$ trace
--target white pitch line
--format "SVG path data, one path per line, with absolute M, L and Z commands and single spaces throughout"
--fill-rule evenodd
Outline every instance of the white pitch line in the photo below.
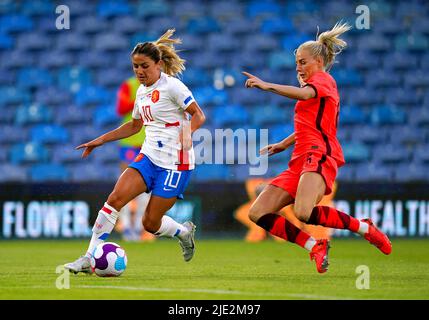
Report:
M 169 292 L 196 293 L 220 294 L 239 295 L 274 297 L 288 297 L 297 298 L 314 299 L 337 300 L 353 300 L 357 298 L 343 297 L 329 296 L 309 294 L 280 293 L 259 293 L 255 292 L 233 291 L 226 290 L 206 289 L 184 289 L 162 288 L 139 287 L 123 286 L 100 286 L 80 285 L 82 286 L 75 286 L 79 288 L 96 289 L 115 289 L 119 290 L 142 291 Z

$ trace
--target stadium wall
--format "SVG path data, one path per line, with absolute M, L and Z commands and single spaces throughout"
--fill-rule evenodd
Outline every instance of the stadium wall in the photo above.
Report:
M 0 239 L 76 238 L 89 237 L 91 233 L 91 228 L 100 207 L 113 188 L 113 184 L 10 184 L 1 186 L 0 195 Z M 429 184 L 352 184 L 340 183 L 334 203 L 338 209 L 347 212 L 356 217 L 369 217 L 391 237 L 429 237 Z M 249 200 L 243 183 L 198 183 L 190 184 L 183 201 L 178 201 L 168 214 L 181 222 L 191 219 L 198 225 L 198 238 L 242 237 L 247 229 L 233 218 L 234 211 L 242 204 Z M 333 237 L 346 237 L 351 235 L 348 231 L 336 230 Z

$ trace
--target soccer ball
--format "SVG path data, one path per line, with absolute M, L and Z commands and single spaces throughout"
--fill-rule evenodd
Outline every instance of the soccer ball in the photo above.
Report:
M 97 275 L 101 277 L 116 277 L 121 275 L 125 271 L 127 263 L 127 257 L 124 249 L 117 244 L 112 242 L 107 242 L 99 244 L 94 250 L 90 262 L 92 271 Z

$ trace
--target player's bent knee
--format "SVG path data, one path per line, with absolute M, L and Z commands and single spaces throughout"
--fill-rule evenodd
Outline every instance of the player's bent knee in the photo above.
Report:
M 154 233 L 158 231 L 160 227 L 160 222 L 145 216 L 143 219 L 143 228 L 147 231 L 151 233 Z
M 118 211 L 119 211 L 123 208 L 122 207 L 126 205 L 124 202 L 123 198 L 118 195 L 114 190 L 109 196 L 107 200 L 107 203 Z
M 306 222 L 309 220 L 312 209 L 313 208 L 307 208 L 304 206 L 300 206 L 302 205 L 295 204 L 294 209 L 295 216 L 302 222 Z

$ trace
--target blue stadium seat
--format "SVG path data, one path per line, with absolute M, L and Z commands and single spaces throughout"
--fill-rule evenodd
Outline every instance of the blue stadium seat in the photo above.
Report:
M 93 155 L 89 155 L 94 159 L 95 162 L 104 164 L 109 163 L 115 164 L 117 165 L 120 160 L 119 155 L 119 146 L 115 143 L 110 143 L 97 148 L 96 153 L 95 151 Z
M 184 72 L 182 81 L 188 86 L 193 87 L 202 86 L 206 86 L 210 85 L 213 81 L 208 72 L 207 73 L 204 69 L 198 68 L 189 68 Z
M 4 53 L 4 55 L 2 55 L 1 64 L 2 68 L 6 69 L 10 69 L 21 68 L 36 65 L 36 57 L 35 55 L 28 52 L 23 51 L 19 50 L 12 50 L 14 51 L 9 51 Z
M 379 20 L 379 21 L 374 23 L 374 29 L 388 36 L 392 36 L 398 34 L 403 31 L 405 31 L 403 25 L 397 21 L 388 19 L 384 19 L 383 20 Z
M 10 150 L 10 160 L 12 164 L 17 164 L 35 162 L 47 162 L 49 155 L 48 149 L 43 145 L 39 143 L 35 142 L 30 142 L 22 143 L 22 142 L 12 146 Z
M 419 88 L 425 88 L 429 87 L 429 75 L 427 71 L 413 69 L 413 70 L 408 71 L 404 76 L 404 81 L 406 86 L 410 87 Z
M 386 163 L 401 163 L 407 162 L 410 158 L 410 154 L 406 148 L 395 143 L 393 144 L 388 144 L 376 146 L 373 150 L 374 158 L 381 162 Z
M 240 49 L 240 44 L 237 40 L 236 37 L 231 36 L 231 35 L 220 33 L 216 33 L 208 36 L 208 48 L 214 52 L 222 53 L 224 52 L 228 52 L 238 50 Z
M 400 108 L 393 105 L 381 105 L 374 108 L 371 113 L 371 121 L 374 125 L 397 124 L 401 124 L 405 123 L 406 119 L 406 114 L 404 110 Z
M 0 2 L 0 14 L 12 14 L 18 11 L 18 4 L 16 1 L 12 0 L 4 0 Z
M 91 17 L 96 11 L 96 2 L 86 2 L 84 6 L 82 4 L 81 0 L 67 0 L 67 5 L 74 16 L 79 18 L 80 16 Z M 77 22 L 76 25 L 78 24 Z
M 12 70 L 11 71 L 5 72 L 0 72 L 0 88 L 4 86 L 4 87 L 13 85 L 14 83 L 15 85 L 16 76 L 16 72 Z
M 257 106 L 252 107 L 252 112 L 251 114 L 253 123 L 261 127 L 265 127 L 273 124 L 284 123 L 290 121 L 287 116 L 287 112 L 282 108 L 276 105 L 268 104 Z
M 277 17 L 275 18 L 271 18 L 265 19 L 262 23 L 261 27 L 261 31 L 268 34 L 279 35 L 292 34 L 296 32 L 291 20 L 288 19 L 283 17 L 281 18 Z
M 115 33 L 105 33 L 95 36 L 94 43 L 94 47 L 96 50 L 103 51 L 107 51 L 124 50 L 128 49 L 129 46 L 129 42 L 127 38 L 121 34 L 117 33 L 113 32 Z
M 196 166 L 196 167 L 194 171 L 193 176 L 195 179 L 195 181 L 225 181 L 230 179 L 230 173 L 229 166 L 224 165 L 220 164 L 204 164 Z
M 354 69 L 361 70 L 369 70 L 373 69 L 378 68 L 380 63 L 379 60 L 379 56 L 373 53 L 365 51 L 360 50 L 353 53 L 354 54 L 346 56 L 346 61 L 347 67 Z M 340 54 L 339 60 L 340 59 L 342 59 Z
M 414 160 L 417 162 L 425 163 L 425 164 L 429 163 L 429 144 L 425 143 L 427 144 L 421 144 L 418 146 L 413 154 L 414 156 Z
M 52 86 L 47 87 L 39 88 L 38 89 L 35 94 L 35 100 L 43 104 L 55 106 L 60 106 L 66 105 L 72 102 L 72 96 L 70 92 L 66 90 Z
M 348 105 L 340 107 L 340 111 L 339 122 L 341 125 L 346 124 L 362 124 L 366 123 L 368 117 L 362 109 L 356 105 Z
M 415 23 L 410 25 L 410 32 L 413 34 L 423 34 L 428 35 L 429 33 L 429 21 L 426 19 L 419 19 L 419 23 Z
M 49 144 L 52 143 L 54 144 L 59 143 L 66 143 L 69 139 L 69 134 L 67 130 L 63 127 L 58 125 L 52 124 L 47 125 L 45 124 L 39 124 L 31 128 L 30 131 L 31 140 L 36 142 Z
M 209 15 L 215 17 L 218 21 L 222 21 L 233 20 L 234 18 L 243 16 L 244 12 L 244 6 L 241 2 L 231 1 L 222 0 L 220 1 L 212 2 L 209 6 Z
M 395 181 L 408 183 L 413 182 L 427 182 L 429 178 L 427 167 L 423 165 L 419 165 L 414 163 L 407 164 L 401 164 L 396 167 L 394 171 L 395 177 Z
M 276 38 L 276 37 L 268 35 L 256 34 L 251 34 L 247 36 L 247 39 L 245 43 L 245 50 L 256 50 L 257 52 L 262 51 L 269 52 L 279 48 L 279 44 Z
M 342 182 L 353 182 L 355 179 L 355 174 L 354 165 L 350 164 L 342 167 L 338 170 L 337 180 L 341 183 Z
M 383 53 L 388 52 L 391 48 L 391 43 L 387 38 L 380 34 L 376 33 L 363 37 L 358 40 L 358 47 L 373 52 Z
M 127 15 L 131 13 L 131 8 L 127 1 L 122 1 L 105 0 L 97 6 L 97 13 L 100 17 L 105 18 L 110 18 L 118 16 L 122 16 Z
M 26 168 L 23 166 L 12 165 L 7 163 L 5 164 L 0 164 L 0 181 L 1 183 L 10 182 L 23 182 L 21 183 L 27 182 L 27 175 Z
M 143 18 L 158 17 L 167 16 L 170 14 L 171 10 L 170 3 L 166 1 L 162 0 L 158 0 L 154 1 L 144 0 L 146 1 L 140 1 L 137 6 L 137 16 Z
M 281 141 L 287 137 L 294 132 L 294 128 L 292 123 L 288 122 L 284 122 L 286 123 L 279 124 L 268 128 L 270 130 L 268 131 L 269 137 L 269 143 L 276 143 Z
M 50 123 L 53 118 L 52 110 L 44 104 L 38 103 L 31 104 L 25 104 L 21 106 L 16 110 L 15 123 L 20 126 L 24 126 L 29 124 L 44 123 Z
M 53 163 L 63 164 L 67 164 L 71 163 L 75 164 L 82 161 L 82 156 L 81 158 L 82 150 L 76 150 L 74 144 L 68 144 L 62 145 L 62 144 L 54 147 L 52 153 L 52 159 Z
M 309 34 L 303 33 L 297 33 L 295 34 L 287 35 L 283 37 L 282 38 L 281 44 L 283 49 L 287 52 L 291 52 L 292 53 L 303 43 L 310 40 L 314 40 L 314 37 L 310 36 Z
M 226 91 L 224 90 L 217 90 L 214 88 L 210 86 L 206 86 L 204 87 L 199 87 L 195 89 L 194 89 L 193 93 L 194 97 L 199 104 L 203 107 L 207 105 L 222 105 L 228 102 L 228 95 Z
M 76 105 L 83 106 L 108 103 L 114 99 L 112 93 L 101 87 L 97 86 L 87 86 L 80 89 L 76 94 L 75 99 Z
M 0 87 L 0 106 L 5 105 L 15 105 L 29 102 L 30 100 L 30 95 L 28 91 L 20 89 L 15 87 L 7 86 L 4 86 Z
M 0 113 L 0 122 L 3 126 L 3 124 L 8 124 L 12 123 L 15 116 L 16 110 L 13 108 L 2 108 L 1 112 Z M 1 108 L 1 104 L 0 106 Z
M 386 18 L 390 16 L 393 12 L 392 8 L 392 4 L 387 1 L 379 1 L 375 2 L 372 2 L 368 4 L 370 11 L 378 21 L 379 18 L 381 21 L 386 21 L 386 19 L 381 19 L 382 18 Z
M 33 20 L 30 18 L 26 16 L 19 14 L 14 14 L 10 15 L 6 15 L 1 17 L 0 20 L 0 30 L 4 33 L 16 33 L 28 31 L 32 30 L 34 27 Z
M 289 51 L 278 51 L 270 54 L 269 59 L 269 66 L 270 68 L 275 70 L 280 69 L 289 69 L 287 70 L 295 69 L 296 64 L 295 63 L 295 57 L 293 53 Z
M 92 81 L 92 77 L 90 72 L 86 68 L 78 67 L 66 67 L 59 70 L 57 77 L 59 87 L 74 93 L 78 92 L 81 89 L 90 85 Z
M 354 88 L 348 92 L 349 94 L 348 99 L 348 103 L 350 103 L 358 105 L 372 105 L 382 103 L 384 100 L 384 95 L 382 91 L 378 89 L 374 89 L 368 86 L 364 86 L 366 87 L 358 88 Z
M 113 29 L 117 32 L 121 33 L 132 34 L 139 32 L 141 29 L 141 21 L 136 17 L 131 15 L 127 15 L 125 16 L 119 16 L 114 19 L 114 25 Z
M 39 65 L 43 68 L 49 69 L 62 67 L 70 65 L 70 62 L 73 61 L 72 55 L 71 53 L 57 50 L 55 51 L 50 51 L 42 52 L 39 57 L 39 61 L 40 61 Z
M 252 89 L 241 87 L 236 87 L 231 95 L 231 101 L 236 104 L 240 104 L 244 106 L 260 105 L 263 104 L 267 102 L 269 98 L 267 94 L 259 90 Z
M 55 13 L 55 8 L 53 3 L 51 1 L 37 0 L 28 0 L 23 3 L 22 4 L 22 11 L 25 15 L 34 16 L 44 16 Z
M 191 34 L 202 35 L 210 33 L 218 32 L 220 31 L 220 27 L 218 23 L 214 18 L 210 17 L 206 17 L 202 16 L 204 17 L 199 17 L 190 19 L 187 25 L 186 30 Z
M 22 142 L 23 141 L 27 141 L 28 133 L 27 129 L 26 128 L 18 127 L 8 124 L 4 125 L 0 125 L 0 143 L 1 141 L 2 145 L 7 144 Z
M 59 164 L 54 164 L 39 164 L 33 165 L 30 169 L 30 177 L 33 182 L 52 182 L 61 181 L 63 182 L 68 180 L 70 175 L 67 169 L 63 166 Z
M 81 108 L 74 105 L 65 105 L 55 110 L 55 118 L 54 123 L 64 125 L 83 124 L 92 125 L 92 120 L 89 116 L 89 112 L 82 112 Z
M 236 36 L 244 36 L 253 33 L 257 32 L 259 27 L 257 23 L 253 20 L 250 20 L 240 16 L 237 16 L 232 19 L 227 21 L 221 22 L 223 21 L 219 22 L 222 23 L 223 31 Z
M 80 67 L 74 67 L 74 69 L 83 68 L 83 70 L 88 69 L 86 70 L 102 68 L 108 65 L 113 65 L 118 66 L 114 61 L 114 55 L 107 52 L 102 53 L 104 59 L 100 59 L 100 52 L 95 50 L 91 51 L 83 51 L 78 53 L 77 58 L 77 65 Z M 126 61 L 127 65 L 131 68 L 131 61 L 127 59 L 127 57 L 122 56 L 120 60 Z M 84 71 L 88 73 L 90 71 Z
M 105 129 L 96 127 L 94 126 L 83 125 L 79 125 L 77 126 L 69 127 L 72 143 L 77 146 L 81 144 L 92 140 L 105 133 Z
M 372 125 L 360 125 L 350 130 L 350 136 L 353 141 L 360 142 L 370 145 L 373 145 L 386 142 L 388 139 L 386 132 L 380 128 Z
M 219 128 L 224 128 L 236 125 L 242 125 L 246 124 L 249 120 L 250 116 L 247 110 L 243 106 L 239 105 L 222 105 L 217 107 L 213 110 L 212 119 L 213 124 Z
M 77 32 L 76 35 L 86 40 L 86 34 L 93 35 L 99 33 L 103 33 L 109 29 L 109 24 L 107 20 L 101 18 L 92 14 L 90 15 L 85 15 L 76 19 L 75 27 Z M 80 5 L 82 7 L 86 7 L 81 5 Z
M 355 170 L 355 182 L 391 182 L 393 179 L 393 171 L 392 167 L 387 166 L 379 164 L 371 163 L 366 163 L 357 166 Z
M 93 123 L 97 126 L 101 127 L 112 124 L 120 124 L 121 118 L 117 115 L 116 111 L 116 107 L 117 106 L 108 104 L 109 105 L 102 105 L 98 107 L 94 110 L 93 117 Z
M 394 144 L 409 145 L 413 146 L 420 143 L 424 143 L 424 133 L 422 129 L 414 126 L 404 125 L 406 126 L 396 126 L 389 130 L 390 138 L 390 142 Z
M 17 85 L 22 88 L 34 88 L 50 86 L 53 82 L 52 76 L 47 70 L 40 68 L 25 68 L 18 72 L 17 79 Z
M 117 90 L 120 86 L 123 81 L 131 76 L 131 65 L 130 61 L 127 61 L 127 65 L 129 70 L 122 71 L 122 70 L 117 68 L 113 68 L 96 73 L 96 78 L 95 82 L 99 85 L 106 88 L 114 90 Z
M 172 8 L 172 11 L 176 13 L 177 17 L 182 21 L 188 21 L 191 19 L 204 17 L 206 14 L 206 6 L 201 2 L 199 1 L 186 0 L 182 1 L 177 1 Z
M 119 165 L 107 165 L 103 166 L 103 170 L 100 170 L 100 165 L 93 163 L 87 163 L 85 164 L 76 165 L 71 168 L 71 180 L 74 182 L 99 182 L 101 181 L 108 182 L 106 181 L 113 182 L 119 177 L 120 171 Z
M 14 38 L 11 36 L 1 33 L 0 34 L 0 50 L 10 50 L 13 48 L 14 44 Z
M 47 50 L 51 48 L 52 48 L 52 38 L 44 34 L 34 32 L 30 33 L 24 33 L 17 37 L 17 47 L 19 50 L 28 51 L 34 51 Z M 63 45 L 63 38 L 61 44 Z
M 365 144 L 357 142 L 343 142 L 342 145 L 343 152 L 346 162 L 350 163 L 354 163 L 368 161 L 371 157 L 370 153 L 370 149 Z
M 386 91 L 386 96 L 385 101 L 386 103 L 396 105 L 409 107 L 412 106 L 416 106 L 419 104 L 420 100 L 418 96 L 414 90 L 406 89 L 400 87 L 398 88 L 390 89 Z
M 417 68 L 417 64 L 418 60 L 416 55 L 411 54 L 407 52 L 406 52 L 397 51 L 390 54 L 385 55 L 383 59 L 383 64 L 385 68 L 389 68 L 397 70 L 406 70 L 413 69 Z
M 335 80 L 336 80 L 337 84 L 339 87 L 348 86 L 354 86 L 356 87 L 361 85 L 362 81 L 362 77 L 358 71 L 350 69 L 334 69 L 331 73 Z
M 389 87 L 397 87 L 401 85 L 401 81 L 400 77 L 398 77 L 397 73 L 393 71 L 384 69 L 385 70 L 380 70 L 368 72 L 366 76 L 366 85 L 372 88 Z
M 241 70 L 252 71 L 248 69 L 257 69 L 261 66 L 265 65 L 266 61 L 265 54 L 262 54 L 253 50 L 247 51 L 249 50 L 244 50 L 240 52 L 236 52 L 234 56 L 231 59 L 232 67 L 240 68 Z
M 404 35 L 400 35 L 396 36 L 395 41 L 395 46 L 396 50 L 402 51 L 403 50 L 409 51 L 424 52 L 428 50 L 429 48 L 429 41 L 427 37 L 421 34 L 402 34 Z
M 279 16 L 281 13 L 282 7 L 275 1 L 269 1 L 261 2 L 257 1 L 253 1 L 247 6 L 246 13 L 249 19 L 259 19 L 275 17 Z
M 62 36 L 61 35 L 61 40 L 60 47 L 57 48 L 57 50 L 72 51 L 81 52 L 79 51 L 87 50 L 91 42 L 89 37 L 84 34 L 78 33 L 67 33 Z

